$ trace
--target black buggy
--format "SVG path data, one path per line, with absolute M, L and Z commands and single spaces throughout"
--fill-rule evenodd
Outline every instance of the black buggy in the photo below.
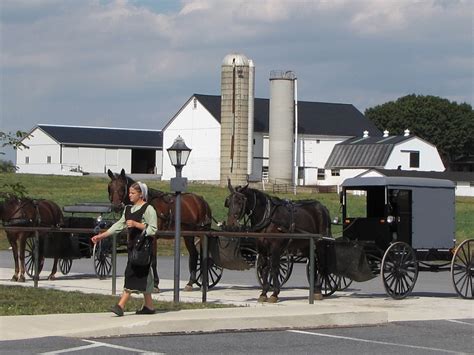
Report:
M 102 278 L 110 276 L 112 267 L 112 242 L 109 238 L 102 240 L 95 245 L 91 241 L 91 237 L 101 229 L 107 228 L 112 225 L 116 218 L 112 212 L 111 205 L 107 203 L 80 203 L 63 207 L 64 217 L 63 229 L 77 229 L 77 232 L 52 232 L 45 236 L 40 242 L 40 248 L 45 258 L 58 258 L 59 269 L 63 275 L 67 275 L 71 269 L 73 260 L 83 258 L 92 258 L 95 273 L 97 277 Z M 32 278 L 34 274 L 34 253 L 35 243 L 34 238 L 28 238 L 25 253 L 25 265 L 26 273 Z M 123 236 L 120 234 L 117 245 L 120 247 L 126 243 L 122 241 Z
M 453 182 L 446 180 L 422 178 L 392 177 L 356 177 L 347 179 L 343 182 L 341 195 L 343 242 L 362 247 L 372 275 L 380 275 L 387 294 L 396 299 L 404 298 L 411 293 L 417 280 L 419 271 L 433 271 L 450 270 L 455 291 L 463 298 L 474 298 L 473 282 L 474 260 L 474 239 L 467 239 L 455 248 L 455 186 Z M 337 274 L 345 262 L 336 258 L 336 267 L 331 270 Z M 350 281 L 341 272 L 343 287 L 347 287 Z

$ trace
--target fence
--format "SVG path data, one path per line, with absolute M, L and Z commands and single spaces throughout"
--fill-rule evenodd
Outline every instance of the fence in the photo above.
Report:
M 309 257 L 309 267 L 310 283 L 308 300 L 310 304 L 314 304 L 314 290 L 315 260 L 315 240 L 333 240 L 333 238 L 323 236 L 318 234 L 300 233 L 269 233 L 247 232 L 230 232 L 209 230 L 211 231 L 181 231 L 180 236 L 196 236 L 201 238 L 202 251 L 201 256 L 202 278 L 202 303 L 207 302 L 208 280 L 208 261 L 209 257 L 208 248 L 208 237 L 219 237 L 256 238 L 282 238 L 283 234 L 285 238 L 300 239 L 305 239 L 309 240 L 309 248 L 310 252 Z M 94 234 L 99 233 L 97 229 L 78 228 L 44 227 L 26 227 L 0 226 L 0 229 L 7 231 L 14 231 L 35 232 L 34 269 L 34 287 L 38 288 L 39 272 L 38 264 L 39 258 L 39 239 L 40 233 L 89 233 Z M 112 239 L 112 295 L 116 295 L 116 264 L 117 242 L 115 235 Z M 175 231 L 158 231 L 155 237 L 170 239 L 175 239 Z M 175 280 L 177 272 L 179 277 L 179 266 L 177 271 L 175 267 Z M 179 261 L 175 261 L 175 265 L 179 265 Z

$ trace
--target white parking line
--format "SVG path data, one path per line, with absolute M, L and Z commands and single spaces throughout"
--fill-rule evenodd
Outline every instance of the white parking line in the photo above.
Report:
M 298 333 L 302 334 L 313 335 L 324 337 L 335 338 L 355 341 L 369 343 L 394 346 L 426 350 L 442 352 L 446 353 L 461 354 L 460 352 L 428 347 L 408 345 L 406 344 L 400 344 L 387 342 L 371 340 L 342 336 L 334 335 L 319 333 L 303 331 L 295 330 L 287 330 L 290 332 Z
M 467 322 L 456 320 L 450 319 L 446 319 L 446 321 L 455 323 L 464 324 L 472 326 L 474 326 L 474 324 Z
M 107 347 L 127 351 L 138 353 L 147 354 L 151 354 L 162 355 L 165 353 L 152 352 L 139 349 L 126 347 L 117 345 L 99 342 L 90 340 L 82 339 L 83 341 L 91 343 L 90 345 L 81 346 L 73 348 L 64 349 L 50 352 L 42 353 L 44 355 L 53 355 L 63 353 L 67 353 L 76 351 L 80 351 L 93 348 L 102 347 Z

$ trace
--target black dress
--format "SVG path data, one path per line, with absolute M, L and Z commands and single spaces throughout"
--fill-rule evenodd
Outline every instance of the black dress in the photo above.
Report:
M 150 269 L 150 264 L 143 266 L 132 265 L 127 259 L 127 265 L 125 271 L 125 281 L 124 288 L 130 292 L 136 291 L 145 292 L 147 287 L 147 282 Z M 130 205 L 125 207 L 125 220 L 133 220 L 141 223 L 143 215 L 149 204 L 145 203 L 140 209 L 132 213 Z M 129 256 L 133 246 L 134 239 L 142 233 L 142 229 L 134 228 L 128 228 L 127 232 L 128 236 L 128 242 L 127 247 Z

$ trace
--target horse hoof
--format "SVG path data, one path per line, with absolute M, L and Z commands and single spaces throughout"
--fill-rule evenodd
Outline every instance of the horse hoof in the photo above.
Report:
M 55 275 L 49 275 L 48 280 L 49 280 L 53 281 L 57 279 L 56 278 Z
M 24 276 L 20 276 L 17 281 L 20 282 L 25 282 L 26 281 Z
M 14 282 L 18 281 L 18 277 L 19 276 L 15 275 L 11 278 L 11 281 L 16 281 Z
M 153 291 L 153 293 L 160 293 L 160 290 L 158 286 L 154 286 Z
M 260 303 L 262 303 L 267 302 L 268 298 L 267 296 L 262 295 L 260 296 L 259 297 L 257 301 Z
M 314 300 L 319 300 L 317 301 L 323 300 L 323 295 L 320 293 L 315 293 L 314 296 Z
M 193 286 L 191 285 L 186 285 L 184 289 L 184 291 L 188 292 L 193 290 Z
M 269 304 L 270 303 L 277 303 L 278 301 L 278 297 L 273 295 L 268 299 Z

